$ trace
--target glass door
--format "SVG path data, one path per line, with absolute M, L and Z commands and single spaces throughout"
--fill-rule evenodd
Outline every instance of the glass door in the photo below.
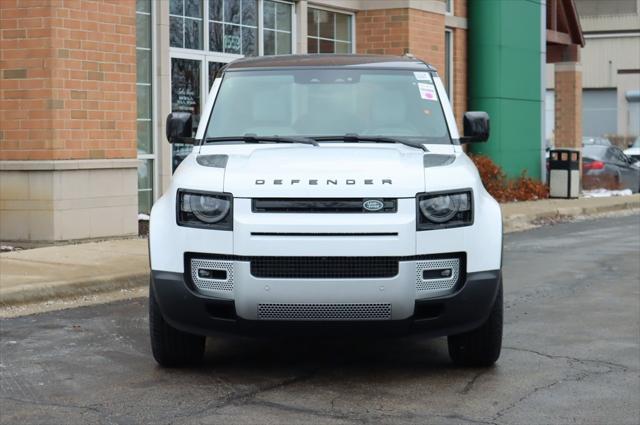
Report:
M 207 54 L 203 55 L 183 55 L 171 57 L 171 91 L 172 97 L 171 112 L 188 112 L 192 114 L 193 134 L 195 135 L 201 116 L 201 109 L 205 104 L 214 81 L 218 72 L 230 59 Z M 177 167 L 192 150 L 193 146 L 182 144 L 173 144 L 172 149 L 172 171 L 175 171 Z
M 173 57 L 171 60 L 171 93 L 172 103 L 171 108 L 172 112 L 188 112 L 192 114 L 193 132 L 195 133 L 200 119 L 202 100 L 202 60 Z M 193 146 L 186 144 L 172 144 L 172 171 L 174 171 L 181 162 L 192 150 Z

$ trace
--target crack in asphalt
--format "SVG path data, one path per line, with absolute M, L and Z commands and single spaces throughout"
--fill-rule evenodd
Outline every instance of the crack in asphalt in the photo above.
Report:
M 30 400 L 26 400 L 18 398 L 7 396 L 0 396 L 0 400 L 6 400 L 24 404 L 33 405 L 40 407 L 51 407 L 80 410 L 84 412 L 90 412 L 98 414 L 102 418 L 106 418 L 103 412 L 96 408 L 91 406 L 85 406 L 72 404 L 56 403 L 42 401 Z
M 293 406 L 285 404 L 263 400 L 249 400 L 247 404 L 272 408 L 294 413 L 300 413 L 315 416 L 322 418 L 327 418 L 344 420 L 355 423 L 368 423 L 369 421 L 356 415 L 345 413 L 335 413 L 303 407 Z M 332 411 L 339 412 L 332 406 Z
M 246 404 L 260 394 L 266 392 L 292 385 L 313 378 L 321 368 L 315 368 L 303 374 L 286 379 L 285 379 L 275 383 L 263 386 L 259 386 L 255 389 L 243 392 L 234 393 L 213 402 L 200 409 L 190 412 L 186 412 L 182 414 L 174 415 L 169 419 L 173 420 L 186 417 L 191 418 L 198 415 L 201 415 L 211 410 L 218 410 L 231 405 L 241 405 Z
M 488 373 L 492 370 L 491 369 L 487 369 L 481 371 L 477 373 L 469 379 L 465 385 L 458 393 L 462 395 L 468 394 L 472 389 L 475 384 L 478 380 L 479 378 Z
M 535 387 L 516 400 L 510 403 L 505 407 L 496 412 L 492 418 L 493 421 L 497 421 L 521 403 L 541 391 L 544 391 L 554 387 L 564 382 L 580 382 L 592 376 L 605 375 L 617 372 L 627 372 L 629 368 L 623 365 L 606 361 L 591 359 L 584 359 L 568 356 L 554 355 L 530 349 L 511 347 L 503 347 L 503 350 L 517 351 L 537 355 L 552 360 L 564 360 L 568 362 L 570 370 L 576 371 L 575 363 L 585 365 L 592 363 L 605 368 L 605 370 L 592 371 L 582 370 L 578 370 L 574 376 L 564 374 L 563 376 L 547 384 Z
M 495 422 L 492 422 L 471 418 L 461 415 L 451 414 L 453 415 L 435 414 L 418 414 L 411 412 L 404 412 L 396 414 L 378 413 L 372 413 L 367 409 L 364 415 L 356 413 L 341 413 L 335 414 L 322 410 L 308 408 L 289 405 L 275 402 L 260 400 L 252 400 L 246 404 L 272 408 L 294 413 L 302 413 L 323 418 L 327 418 L 345 420 L 355 423 L 377 423 L 389 421 L 390 422 L 401 420 L 422 419 L 427 421 L 434 418 L 440 418 L 448 420 L 457 420 L 480 425 L 499 425 Z M 331 401 L 332 406 L 331 411 L 335 410 L 333 403 L 336 398 Z
M 534 354 L 543 357 L 554 360 L 559 359 L 563 359 L 571 362 L 582 363 L 594 363 L 598 365 L 606 366 L 613 369 L 622 369 L 619 371 L 626 372 L 632 369 L 624 365 L 603 360 L 593 359 L 587 359 L 568 356 L 558 355 L 554 355 L 531 349 L 512 347 L 503 347 L 502 350 L 507 350 L 516 351 Z

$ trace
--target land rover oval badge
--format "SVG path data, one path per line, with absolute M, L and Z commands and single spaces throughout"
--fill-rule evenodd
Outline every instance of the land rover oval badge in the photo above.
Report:
M 367 200 L 363 202 L 363 207 L 366 211 L 375 212 L 380 211 L 384 206 L 383 202 L 379 200 L 371 199 L 372 200 Z

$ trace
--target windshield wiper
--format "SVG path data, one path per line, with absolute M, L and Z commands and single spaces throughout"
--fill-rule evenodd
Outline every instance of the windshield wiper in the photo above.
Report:
M 247 134 L 243 136 L 233 136 L 211 137 L 205 138 L 203 142 L 215 142 L 238 141 L 249 143 L 295 143 L 319 146 L 318 142 L 312 138 L 306 137 L 289 136 L 285 137 L 277 136 L 258 136 L 254 134 Z
M 319 141 L 324 141 L 341 140 L 345 142 L 362 142 L 385 143 L 396 143 L 423 150 L 428 153 L 428 149 L 423 144 L 409 141 L 397 138 L 381 136 L 363 136 L 349 133 L 342 136 L 323 136 L 313 137 L 314 140 Z

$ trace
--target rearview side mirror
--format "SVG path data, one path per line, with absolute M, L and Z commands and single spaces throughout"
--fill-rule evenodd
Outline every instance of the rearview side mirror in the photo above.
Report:
M 469 111 L 464 114 L 463 124 L 464 128 L 464 136 L 460 138 L 460 143 L 464 144 L 465 143 L 484 142 L 488 140 L 490 131 L 490 121 L 489 116 L 486 112 L 480 111 Z
M 166 126 L 166 136 L 169 143 L 194 144 L 195 141 L 192 136 L 193 131 L 192 128 L 192 115 L 188 112 L 174 112 L 167 115 Z

